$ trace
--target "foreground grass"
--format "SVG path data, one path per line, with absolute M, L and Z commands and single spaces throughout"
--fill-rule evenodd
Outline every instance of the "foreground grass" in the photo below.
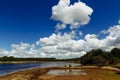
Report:
M 108 70 L 102 69 L 87 69 L 86 72 L 88 75 L 86 76 L 93 80 L 119 80 L 120 79 L 120 75 L 116 74 L 117 71 Z

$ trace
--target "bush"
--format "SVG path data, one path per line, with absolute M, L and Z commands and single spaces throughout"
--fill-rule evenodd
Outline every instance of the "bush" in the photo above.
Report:
M 112 52 L 105 52 L 100 49 L 94 50 L 92 50 L 80 58 L 80 60 L 81 64 L 86 65 L 99 65 L 97 66 L 111 65 L 116 64 L 120 62 L 120 49 L 116 48 L 114 48 L 110 51 Z

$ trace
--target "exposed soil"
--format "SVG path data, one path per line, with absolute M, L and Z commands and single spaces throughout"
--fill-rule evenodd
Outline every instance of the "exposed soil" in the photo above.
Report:
M 75 67 L 70 69 L 81 69 L 85 71 L 87 75 L 57 75 L 59 76 L 53 75 L 44 75 L 50 70 L 58 70 L 59 68 L 59 70 L 63 69 L 61 70 L 65 69 L 69 69 L 70 68 L 61 67 L 45 68 L 39 68 L 27 70 L 16 72 L 5 76 L 1 76 L 0 79 L 1 80 L 120 80 L 120 74 L 116 74 L 119 70 L 111 68 L 112 69 L 108 68 L 101 68 L 94 66 L 83 66 L 79 67 Z

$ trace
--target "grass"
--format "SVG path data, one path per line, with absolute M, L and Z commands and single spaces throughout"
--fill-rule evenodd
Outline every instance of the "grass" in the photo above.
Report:
M 120 75 L 114 73 L 117 73 L 114 71 L 101 69 L 90 69 L 85 71 L 87 72 L 87 73 L 89 77 L 90 77 L 94 80 L 119 80 L 120 79 Z

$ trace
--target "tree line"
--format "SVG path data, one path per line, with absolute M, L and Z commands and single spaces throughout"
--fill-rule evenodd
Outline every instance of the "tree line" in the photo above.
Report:
M 3 56 L 5 57 L 2 57 L 1 56 L 0 61 L 10 61 L 8 62 L 13 61 L 55 61 L 55 58 L 16 58 L 13 56 Z
M 94 49 L 88 52 L 86 53 L 88 54 L 86 54 L 80 58 L 80 63 L 84 65 L 94 65 L 101 66 L 110 65 L 114 65 L 118 63 L 120 63 L 120 49 L 118 48 L 113 48 L 110 52 L 104 51 L 100 49 Z

